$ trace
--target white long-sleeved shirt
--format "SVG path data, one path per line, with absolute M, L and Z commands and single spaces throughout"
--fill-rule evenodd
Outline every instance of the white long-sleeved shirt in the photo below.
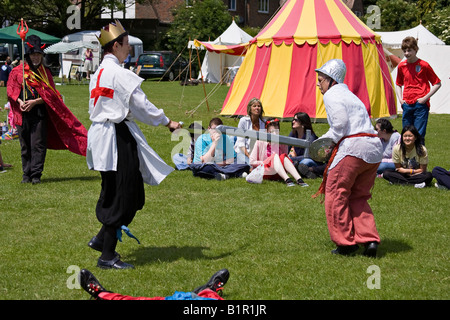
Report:
M 361 133 L 367 133 L 376 134 L 365 106 L 359 98 L 351 92 L 345 84 L 338 84 L 333 86 L 325 93 L 323 97 L 327 115 L 327 118 L 330 128 L 321 138 L 330 138 L 336 143 L 342 138 L 351 135 Z M 336 155 L 329 168 L 330 170 L 334 167 L 346 156 L 353 156 L 361 159 L 368 163 L 376 163 L 381 162 L 383 153 L 381 141 L 378 137 L 355 137 L 342 140 Z
M 136 119 L 151 126 L 167 125 L 170 120 L 165 115 L 163 110 L 155 107 L 147 98 L 140 86 L 143 80 L 132 72 L 121 67 L 117 58 L 113 54 L 108 54 L 104 58 L 98 69 L 91 78 L 90 87 L 89 113 L 92 124 L 88 132 L 87 162 L 89 169 L 100 171 L 115 171 L 117 167 L 117 150 L 115 124 L 127 119 L 126 123 L 137 143 L 140 163 L 140 170 L 146 183 L 154 185 L 160 183 L 173 169 L 164 162 L 159 156 L 148 144 L 142 132 L 133 120 Z
M 255 141 L 244 137 L 237 137 L 234 149 L 235 149 L 236 153 L 242 153 L 241 147 L 245 147 L 249 154 L 250 154 L 255 143 Z M 250 116 L 245 116 L 240 119 L 240 120 L 238 124 L 238 128 L 244 131 L 251 130 L 252 130 L 252 122 Z M 263 120 L 259 119 L 259 130 L 265 131 L 265 124 Z

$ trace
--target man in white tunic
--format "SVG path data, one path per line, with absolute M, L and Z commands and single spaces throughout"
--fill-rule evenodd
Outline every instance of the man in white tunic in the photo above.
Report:
M 373 214 L 368 202 L 371 197 L 371 189 L 374 184 L 377 168 L 382 159 L 382 145 L 372 125 L 365 106 L 358 97 L 353 94 L 343 82 L 346 74 L 346 67 L 343 61 L 338 59 L 333 59 L 324 64 L 321 68 L 317 69 L 318 75 L 318 86 L 323 96 L 328 122 L 331 128 L 320 138 L 331 138 L 335 144 L 328 166 L 324 173 L 324 179 L 318 193 L 325 193 L 325 209 L 328 227 L 331 239 L 337 246 L 331 253 L 346 255 L 353 253 L 358 249 L 360 244 L 365 246 L 364 255 L 375 257 L 380 239 L 377 231 Z
M 131 71 L 120 67 L 130 51 L 127 33 L 118 20 L 101 29 L 99 40 L 104 50 L 104 59 L 90 81 L 90 90 L 89 111 L 92 124 L 88 132 L 87 161 L 89 169 L 100 171 L 102 178 L 102 188 L 96 208 L 96 216 L 103 226 L 98 234 L 92 238 L 88 245 L 92 248 L 102 252 L 96 265 L 101 268 L 125 269 L 134 267 L 120 260 L 120 256 L 115 249 L 122 230 L 129 231 L 127 227 L 134 217 L 137 211 L 141 209 L 145 202 L 144 182 L 151 185 L 157 185 L 174 169 L 166 164 L 149 145 L 134 119 L 153 126 L 165 125 L 172 131 L 180 127 L 179 123 L 170 120 L 161 109 L 156 108 L 147 98 L 140 86 L 143 80 Z

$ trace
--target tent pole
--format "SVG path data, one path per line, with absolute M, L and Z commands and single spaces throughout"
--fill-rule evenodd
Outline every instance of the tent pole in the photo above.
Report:
M 198 61 L 200 72 L 201 77 L 202 81 L 203 90 L 205 95 L 205 98 L 207 106 L 208 112 L 209 110 L 209 106 L 207 98 L 206 90 L 205 87 L 203 77 L 201 66 L 199 54 L 199 52 L 198 48 L 196 48 Z
M 192 50 L 190 47 L 189 50 L 189 80 L 193 79 L 192 78 L 191 65 L 191 63 Z M 189 39 L 189 44 L 190 42 L 190 37 Z

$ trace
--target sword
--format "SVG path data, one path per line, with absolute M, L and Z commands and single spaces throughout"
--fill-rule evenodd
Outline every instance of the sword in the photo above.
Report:
M 215 129 L 222 133 L 227 135 L 248 138 L 254 140 L 260 140 L 275 143 L 293 146 L 294 147 L 300 147 L 305 149 L 304 156 L 307 157 L 309 156 L 309 148 L 311 144 L 308 139 L 309 139 L 311 135 L 311 131 L 307 129 L 306 135 L 306 139 L 301 139 L 280 135 L 268 133 L 263 131 L 249 130 L 245 130 L 235 127 L 228 126 L 222 125 L 218 125 Z M 181 128 L 187 131 L 194 134 L 202 134 L 201 130 L 197 129 Z M 182 121 L 179 125 L 183 126 Z

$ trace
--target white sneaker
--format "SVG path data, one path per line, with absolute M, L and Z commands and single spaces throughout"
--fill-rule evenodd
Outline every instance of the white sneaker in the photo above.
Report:
M 229 177 L 225 174 L 221 173 L 218 173 L 215 175 L 215 179 L 219 181 L 225 180 Z
M 246 178 L 248 175 L 248 173 L 247 172 L 243 172 L 240 177 L 242 178 Z
M 441 185 L 440 184 L 436 182 L 435 185 L 435 187 L 441 190 L 447 190 L 447 188 L 445 186 Z
M 426 186 L 425 182 L 423 182 L 421 183 L 415 184 L 414 187 L 417 188 L 424 188 Z

